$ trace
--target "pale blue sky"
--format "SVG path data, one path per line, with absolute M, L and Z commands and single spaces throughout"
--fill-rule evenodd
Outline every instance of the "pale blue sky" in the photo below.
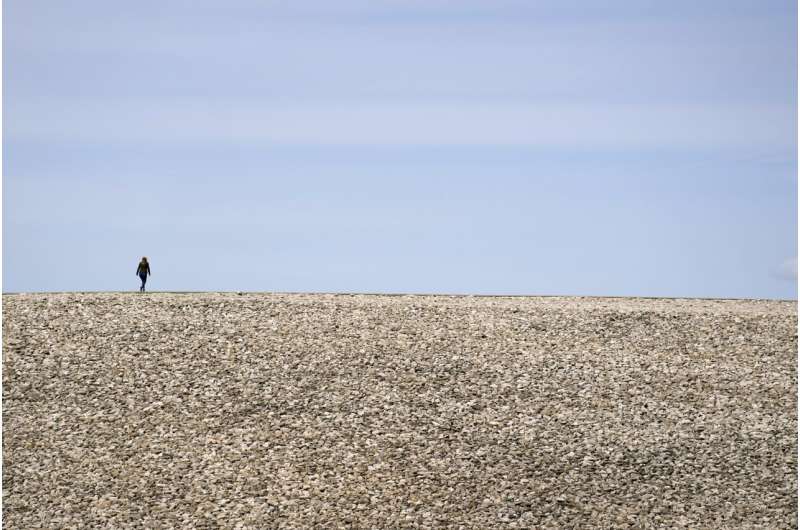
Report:
M 152 290 L 323 291 L 797 298 L 797 3 L 768 0 L 644 1 L 403 0 L 134 2 L 6 0 L 3 4 L 3 291 L 137 290 L 136 265 L 143 254 L 152 260 Z

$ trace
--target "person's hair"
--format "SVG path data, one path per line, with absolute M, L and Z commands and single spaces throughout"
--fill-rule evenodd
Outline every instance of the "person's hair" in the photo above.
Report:
M 147 262 L 147 257 L 142 257 L 142 262 Z

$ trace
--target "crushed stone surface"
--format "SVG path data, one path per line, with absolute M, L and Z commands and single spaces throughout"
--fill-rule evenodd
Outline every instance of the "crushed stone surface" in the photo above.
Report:
M 214 293 L 51 293 L 3 295 L 3 527 L 11 528 L 797 528 L 797 302 L 724 300 Z

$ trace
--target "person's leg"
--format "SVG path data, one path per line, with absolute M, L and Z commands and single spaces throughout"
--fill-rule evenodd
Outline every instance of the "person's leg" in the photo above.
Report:
M 141 293 L 145 291 L 146 277 L 147 279 L 146 275 L 140 275 L 140 278 L 142 282 L 140 289 Z

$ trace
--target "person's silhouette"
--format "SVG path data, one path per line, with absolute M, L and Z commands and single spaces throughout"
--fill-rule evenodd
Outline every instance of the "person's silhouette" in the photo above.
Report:
M 142 257 L 142 259 L 138 265 L 136 272 L 140 279 L 142 283 L 140 288 L 140 292 L 144 292 L 146 283 L 147 277 L 150 273 L 150 267 L 148 261 L 146 257 Z

